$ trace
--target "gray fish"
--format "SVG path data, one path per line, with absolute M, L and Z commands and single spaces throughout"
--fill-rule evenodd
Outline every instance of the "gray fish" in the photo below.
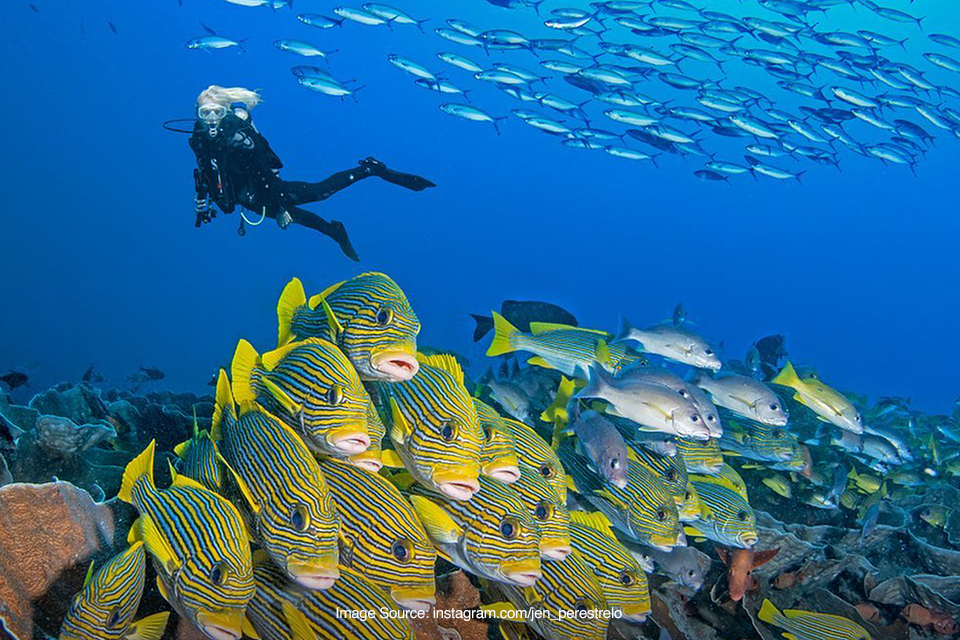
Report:
M 641 343 L 641 351 L 655 354 L 674 361 L 700 368 L 718 371 L 722 366 L 719 357 L 702 337 L 683 327 L 672 324 L 662 324 L 640 330 L 631 326 L 625 319 L 621 318 L 621 328 L 615 341 L 629 340 Z
M 686 546 L 673 547 L 669 552 L 654 548 L 648 548 L 644 550 L 653 560 L 658 570 L 679 584 L 694 591 L 699 591 L 703 586 L 706 574 L 711 564 L 711 558 L 694 547 Z M 632 554 L 634 549 L 630 549 Z
M 724 407 L 737 414 L 764 424 L 775 426 L 785 426 L 788 421 L 788 412 L 776 394 L 765 385 L 757 380 L 736 374 L 727 374 L 715 377 L 702 373 L 695 376 L 694 384 L 707 392 L 715 404 Z
M 577 438 L 579 448 L 595 469 L 606 481 L 622 489 L 627 486 L 629 459 L 625 442 L 614 424 L 596 411 L 588 410 L 570 422 L 570 426 Z

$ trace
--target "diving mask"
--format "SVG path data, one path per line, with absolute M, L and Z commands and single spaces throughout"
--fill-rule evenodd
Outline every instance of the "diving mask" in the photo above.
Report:
M 215 125 L 227 115 L 228 107 L 220 104 L 211 103 L 208 103 L 197 106 L 197 118 L 208 125 Z

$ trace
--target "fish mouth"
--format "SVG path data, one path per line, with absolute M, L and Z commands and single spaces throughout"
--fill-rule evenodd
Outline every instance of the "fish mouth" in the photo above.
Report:
M 507 562 L 502 565 L 501 572 L 508 582 L 525 587 L 533 586 L 542 576 L 539 559 L 535 560 L 531 560 Z
M 551 560 L 562 561 L 572 552 L 572 548 L 568 540 L 552 539 L 542 539 L 540 545 L 540 553 L 543 558 Z
M 286 571 L 295 582 L 309 589 L 322 590 L 332 587 L 340 576 L 337 556 L 332 554 L 325 557 L 309 560 L 289 559 L 286 565 Z
M 390 591 L 391 597 L 401 608 L 419 611 L 427 611 L 436 603 L 435 590 L 435 585 L 431 584 L 420 587 L 413 587 L 395 588 Z
M 210 640 L 241 640 L 242 634 L 243 610 L 215 612 L 201 611 L 197 616 L 197 626 Z
M 470 500 L 479 490 L 479 483 L 475 472 L 471 474 L 467 468 L 449 468 L 433 474 L 432 479 L 438 490 L 445 495 L 455 500 L 464 501 Z
M 637 623 L 641 622 L 645 622 L 650 611 L 649 607 L 645 608 L 638 605 L 630 605 L 621 607 L 622 618 L 628 621 Z
M 332 430 L 327 434 L 325 438 L 327 445 L 339 453 L 350 455 L 359 454 L 364 452 L 370 447 L 370 440 L 365 421 L 361 421 L 345 425 Z
M 390 382 L 401 382 L 410 380 L 418 373 L 420 365 L 415 356 L 416 350 L 413 345 L 404 345 L 399 347 L 395 347 L 384 350 L 371 356 L 370 362 L 372 367 L 381 377 Z
M 738 537 L 739 543 L 745 548 L 749 548 L 754 546 L 758 541 L 758 536 L 754 534 L 746 534 Z
M 356 454 L 348 457 L 348 462 L 352 465 L 373 473 L 379 472 L 384 467 L 379 455 L 369 454 L 369 450 L 360 454 Z
M 489 465 L 482 469 L 481 473 L 486 476 L 497 480 L 506 484 L 510 484 L 520 479 L 520 471 L 517 464 L 498 464 Z

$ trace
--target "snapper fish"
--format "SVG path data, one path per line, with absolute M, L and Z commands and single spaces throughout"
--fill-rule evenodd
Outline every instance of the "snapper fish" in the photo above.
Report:
M 611 335 L 603 331 L 552 323 L 530 322 L 530 333 L 523 333 L 497 312 L 492 312 L 494 324 L 494 337 L 486 353 L 487 357 L 520 351 L 528 351 L 536 355 L 528 360 L 529 364 L 560 371 L 569 376 L 586 372 L 594 363 L 598 363 L 609 371 L 616 371 L 640 360 L 639 356 L 631 353 L 622 345 L 607 345 Z
M 384 460 L 389 466 L 404 466 L 418 483 L 455 500 L 470 500 L 479 489 L 480 457 L 484 438 L 475 404 L 463 384 L 463 372 L 455 359 L 448 355 L 422 356 L 418 375 L 409 381 L 393 383 L 379 382 L 376 388 L 384 409 L 390 412 L 392 425 L 389 434 L 396 453 L 384 452 Z
M 798 375 L 792 364 L 788 361 L 778 375 L 771 380 L 772 383 L 789 387 L 795 391 L 794 399 L 812 410 L 820 420 L 834 425 L 845 431 L 861 435 L 864 431 L 863 421 L 859 411 L 847 398 L 824 383 L 818 378 L 801 379 Z
M 320 462 L 320 468 L 330 488 L 340 519 L 341 565 L 360 573 L 368 580 L 386 589 L 395 603 L 403 609 L 428 610 L 436 601 L 434 571 L 436 552 L 413 508 L 396 486 L 385 478 L 337 460 L 328 459 Z
M 717 371 L 722 367 L 719 357 L 704 339 L 683 326 L 672 323 L 655 325 L 646 329 L 634 328 L 622 317 L 620 330 L 615 342 L 632 341 L 640 343 L 643 352 L 659 355 L 667 359 L 694 367 Z
M 301 282 L 294 277 L 285 288 L 278 303 L 278 346 L 311 337 L 323 338 L 337 345 L 353 364 L 362 380 L 382 380 L 393 382 L 409 380 L 417 374 L 416 339 L 420 329 L 420 322 L 405 294 L 393 280 L 382 273 L 368 272 L 334 285 L 307 300 Z
M 94 573 L 92 563 L 85 580 L 82 591 L 74 596 L 60 629 L 59 640 L 161 640 L 170 612 L 162 612 L 134 621 L 143 592 L 145 579 L 146 555 L 143 542 L 137 540 L 126 550 L 112 558 Z
M 334 344 L 319 338 L 310 338 L 290 343 L 260 356 L 246 339 L 238 343 L 231 366 L 235 399 L 241 403 L 256 403 L 295 431 L 314 452 L 335 457 L 344 457 L 365 452 L 370 445 L 368 412 L 371 400 L 349 360 Z
M 518 480 L 521 474 L 515 446 L 515 441 L 509 427 L 505 425 L 502 417 L 490 406 L 475 397 L 474 403 L 484 438 L 480 456 L 481 474 L 501 481 L 510 484 Z
M 542 577 L 538 528 L 529 509 L 510 486 L 481 476 L 479 489 L 470 501 L 465 501 L 447 498 L 428 491 L 419 485 L 412 485 L 410 500 L 438 552 L 452 563 L 473 574 L 493 581 L 525 587 L 531 587 Z
M 230 502 L 187 477 L 174 474 L 172 486 L 159 490 L 153 479 L 155 441 L 151 441 L 144 451 L 130 462 L 125 469 L 118 499 L 137 508 L 139 515 L 128 535 L 129 542 L 142 541 L 153 560 L 157 575 L 157 584 L 161 594 L 179 615 L 194 625 L 210 640 L 237 640 L 241 639 L 245 607 L 253 596 L 254 588 L 249 541 L 240 513 Z
M 309 589 L 329 589 L 339 576 L 338 538 L 340 526 L 336 508 L 316 459 L 298 435 L 290 428 L 252 403 L 241 406 L 238 412 L 226 373 L 221 369 L 218 381 L 211 436 L 219 455 L 230 471 L 245 505 L 240 509 L 254 538 L 277 565 L 285 569 L 291 579 Z
M 657 384 L 670 388 L 694 404 L 713 438 L 719 437 L 723 433 L 719 415 L 716 408 L 703 391 L 694 385 L 684 381 L 681 377 L 665 368 L 635 366 L 620 372 L 616 378 L 623 380 L 635 380 Z
M 765 599 L 757 615 L 761 621 L 776 626 L 783 630 L 784 637 L 797 640 L 871 640 L 871 636 L 864 628 L 850 620 L 840 616 L 800 610 L 778 610 L 769 600 Z
M 585 512 L 577 511 L 571 513 L 570 534 L 574 549 L 592 568 L 610 609 L 619 611 L 623 618 L 631 622 L 644 622 L 652 607 L 647 577 L 640 563 L 617 539 L 611 528 L 601 519 Z
M 694 379 L 694 384 L 707 392 L 714 403 L 744 417 L 768 425 L 785 427 L 788 420 L 788 412 L 774 392 L 762 383 L 752 378 L 735 374 L 726 374 L 716 377 L 700 373 Z
M 402 617 L 381 587 L 353 570 L 343 568 L 341 577 L 332 588 L 320 591 L 302 590 L 285 578 L 285 573 L 262 552 L 255 552 L 254 575 L 256 590 L 247 610 L 247 618 L 250 622 L 247 637 L 258 637 L 264 640 L 310 640 L 332 638 L 347 638 L 361 640 L 414 640 L 413 632 L 406 618 Z M 340 612 L 357 609 L 389 612 L 393 615 L 375 615 L 363 619 L 345 616 Z

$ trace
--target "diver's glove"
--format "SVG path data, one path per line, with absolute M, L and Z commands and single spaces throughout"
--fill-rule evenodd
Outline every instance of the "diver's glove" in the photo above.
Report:
M 276 220 L 278 225 L 281 229 L 285 229 L 289 226 L 292 221 L 292 217 L 290 213 L 286 210 L 282 210 L 276 215 Z

